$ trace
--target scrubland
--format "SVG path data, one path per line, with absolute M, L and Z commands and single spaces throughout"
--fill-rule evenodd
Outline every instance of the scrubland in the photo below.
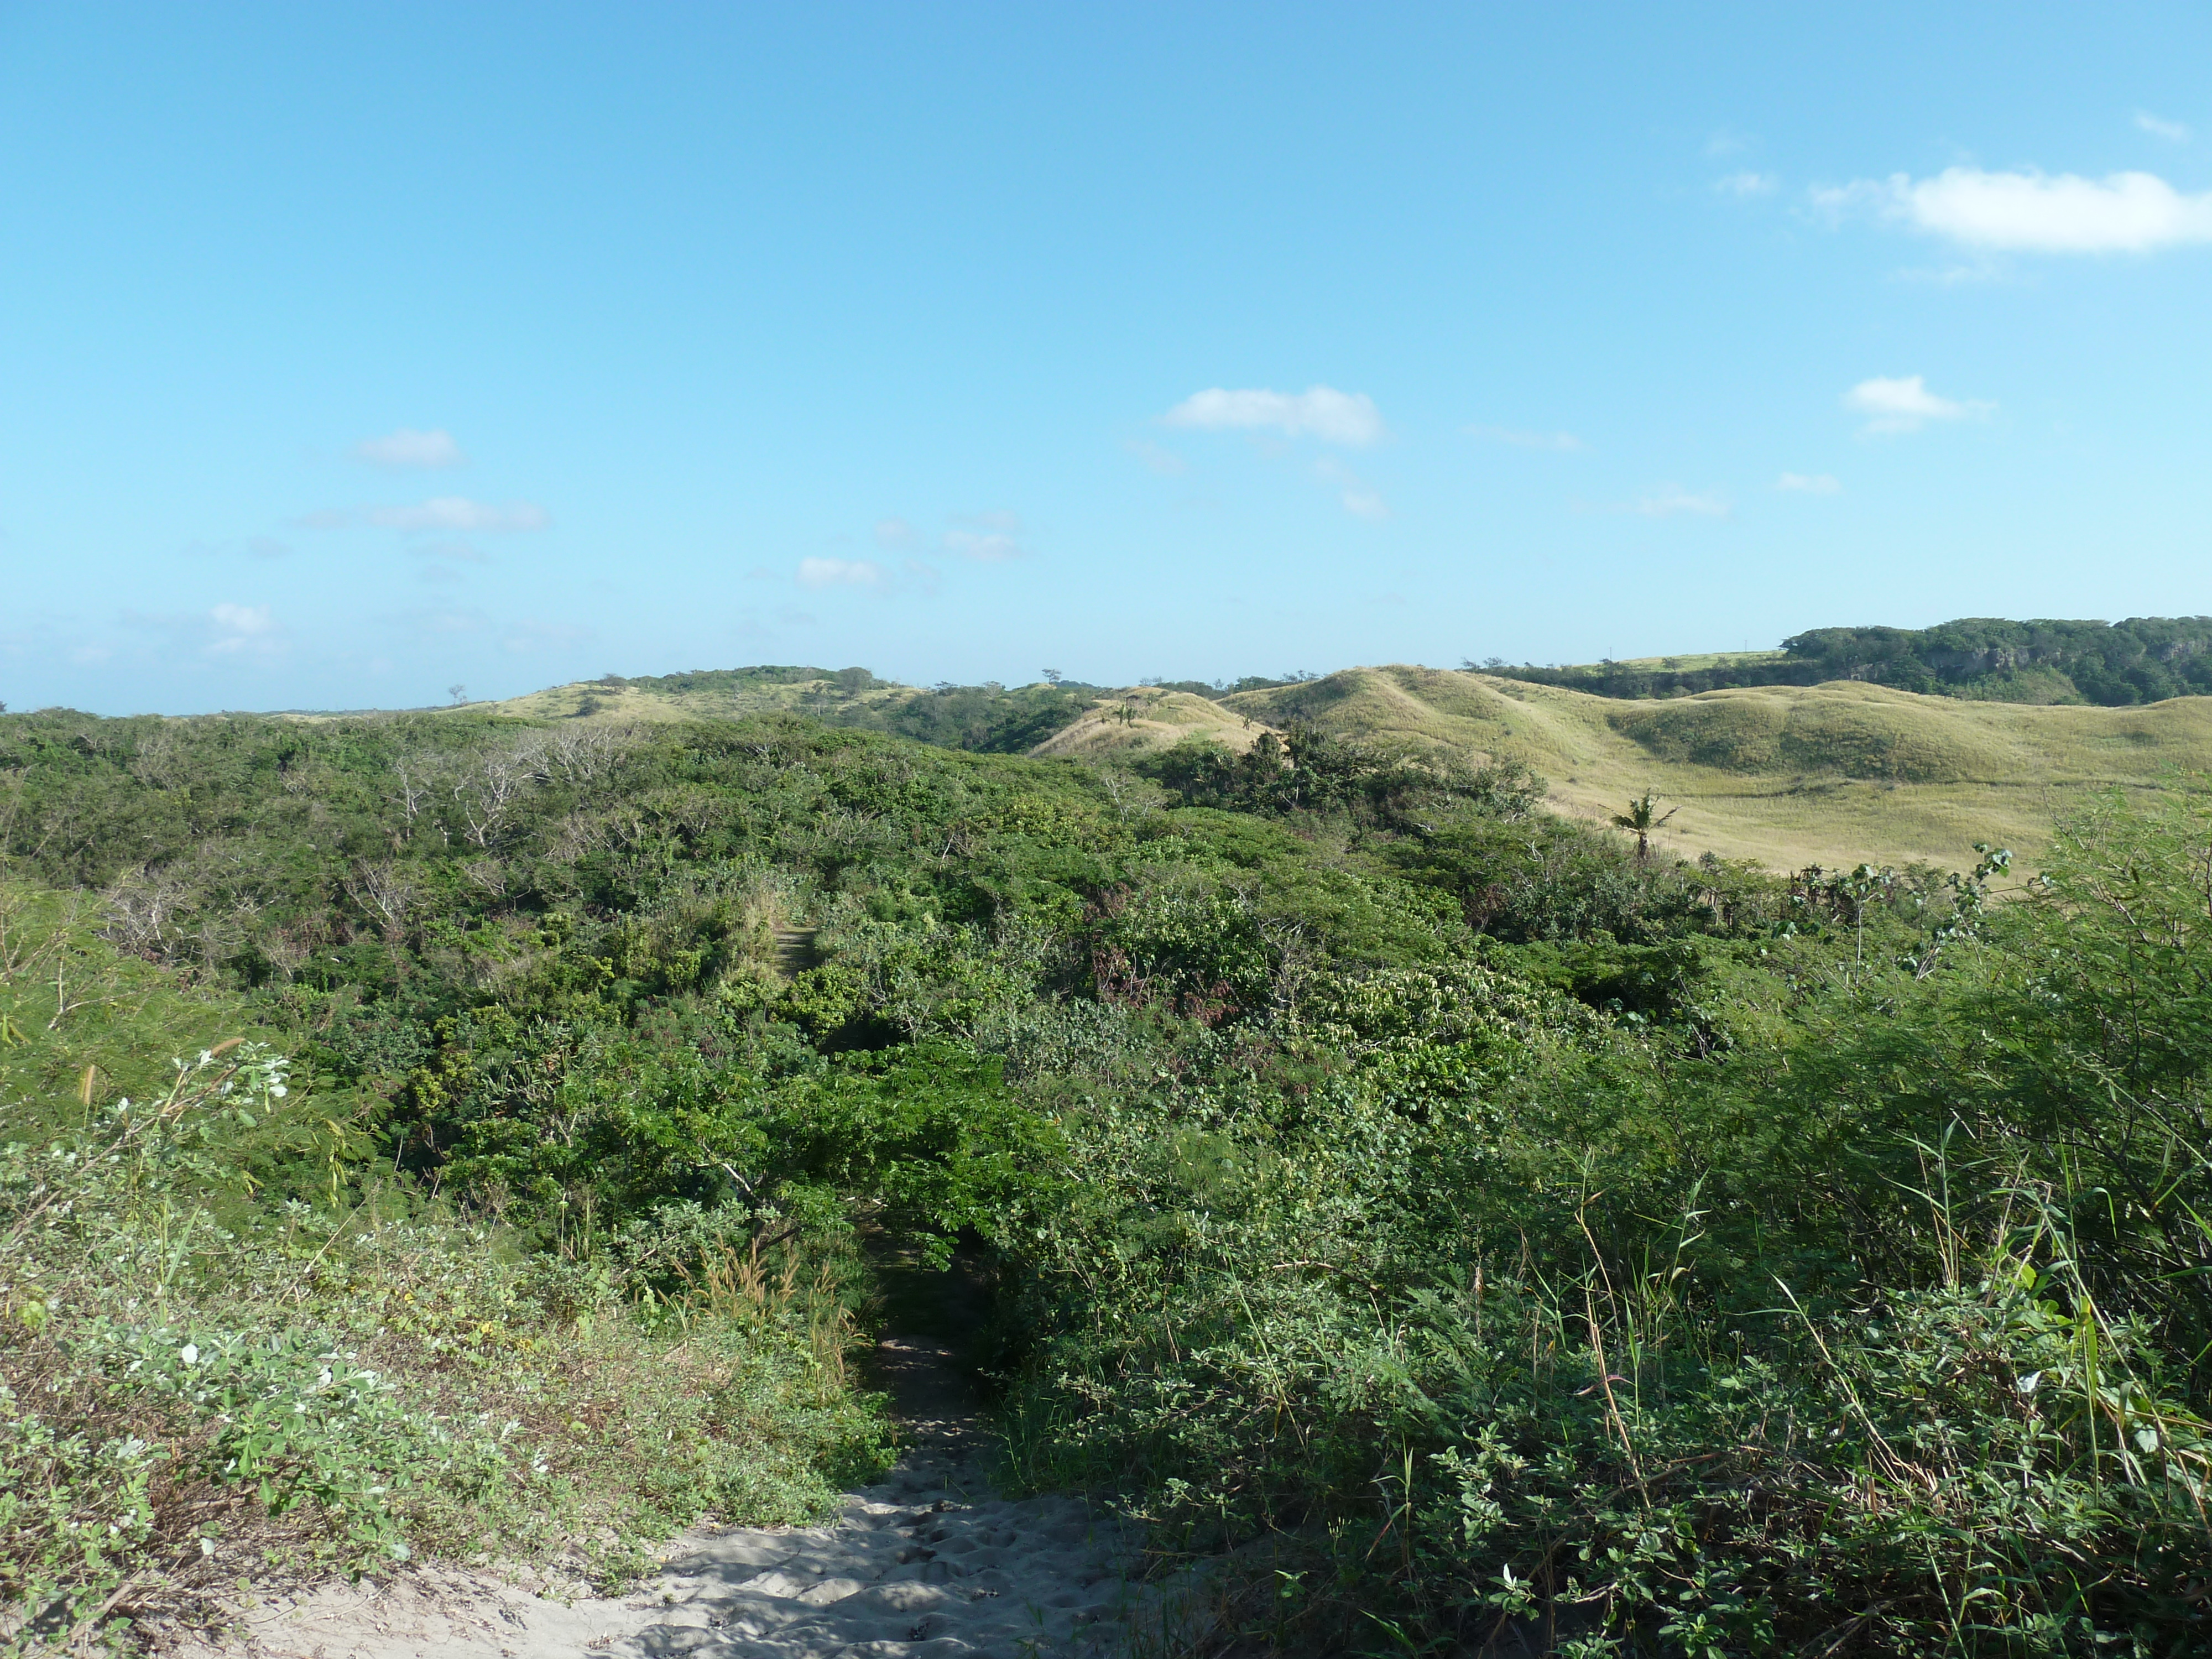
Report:
M 2198 1650 L 2212 1575 L 2212 1223 L 2206 1088 L 2212 1053 L 2212 805 L 2190 776 L 2100 774 L 2132 740 L 2099 726 L 2058 748 L 2078 792 L 2032 857 L 1945 842 L 1928 864 L 1680 857 L 1546 805 L 1585 753 L 1633 766 L 1791 768 L 1924 769 L 1912 702 L 1814 689 L 1742 711 L 1741 694 L 1590 712 L 1572 693 L 1401 669 L 1253 693 L 1251 747 L 1188 743 L 1088 757 L 973 754 L 786 714 L 629 724 L 454 713 L 304 720 L 0 716 L 7 933 L 0 946 L 0 1450 L 9 1643 L 133 1642 L 277 1577 L 481 1559 L 552 1583 L 618 1581 L 690 1522 L 805 1519 L 881 1464 L 893 1435 L 854 1356 L 877 1319 L 871 1250 L 969 1266 L 992 1293 L 968 1340 L 1014 1491 L 1081 1490 L 1140 1525 L 1159 1572 L 1206 1561 L 1206 1653 L 2171 1654 Z M 1965 765 L 2031 739 L 2002 723 L 1943 728 Z M 2189 710 L 2008 712 L 2126 715 L 2162 744 Z

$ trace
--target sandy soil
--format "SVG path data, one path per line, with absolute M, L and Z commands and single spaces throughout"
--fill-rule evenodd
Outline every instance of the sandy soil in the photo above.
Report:
M 204 1659 L 552 1659 L 556 1656 L 608 1656 L 610 1659 L 884 1659 L 989 1656 L 991 1659 L 1084 1659 L 1125 1652 L 1136 1632 L 1158 1630 L 1164 1595 L 1138 1583 L 1134 1535 L 1076 1497 L 996 1499 L 985 1486 L 982 1437 L 951 1347 L 928 1337 L 887 1338 L 877 1358 L 912 1438 L 908 1453 L 882 1482 L 849 1492 L 835 1522 L 811 1529 L 697 1529 L 672 1543 L 662 1574 L 623 1598 L 550 1600 L 483 1574 L 427 1568 L 378 1586 L 334 1584 L 243 1611 L 223 1643 L 172 1650 Z

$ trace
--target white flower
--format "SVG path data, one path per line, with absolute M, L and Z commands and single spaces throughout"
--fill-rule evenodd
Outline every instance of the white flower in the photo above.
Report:
M 197 1365 L 199 1358 L 199 1351 L 195 1344 L 188 1343 L 180 1350 L 180 1358 L 184 1365 L 188 1368 Z

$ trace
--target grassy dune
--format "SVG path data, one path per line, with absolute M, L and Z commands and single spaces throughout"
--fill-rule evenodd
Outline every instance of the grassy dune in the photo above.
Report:
M 1556 810 L 1602 820 L 1648 789 L 1675 811 L 1659 842 L 1686 857 L 1709 851 L 1775 867 L 1923 860 L 1950 867 L 1971 864 L 1975 841 L 2008 844 L 2033 860 L 2058 817 L 2096 789 L 2154 790 L 2171 771 L 2212 766 L 2212 698 L 2181 698 L 2133 708 L 2047 707 L 1925 696 L 1857 682 L 1728 690 L 1662 702 L 1626 702 L 1476 673 L 1397 665 L 1349 669 L 1316 681 L 1212 699 L 1151 686 L 1109 693 L 1030 751 L 1039 757 L 1128 757 L 1203 738 L 1241 753 L 1264 731 L 1304 719 L 1335 735 L 1522 761 L 1547 778 Z M 688 690 L 580 682 L 478 708 L 520 718 L 624 723 L 723 718 L 784 710 L 841 721 L 917 696 L 916 689 L 881 684 L 857 692 L 826 679 Z
M 740 687 L 677 690 L 588 681 L 563 685 L 499 702 L 470 706 L 476 710 L 534 720 L 559 719 L 618 724 L 738 717 L 782 711 L 828 718 L 857 707 L 886 704 L 915 696 L 914 688 L 880 684 L 865 691 L 848 692 L 827 678 L 787 684 L 759 684 Z
M 2094 790 L 2152 791 L 2173 768 L 2202 769 L 2212 761 L 2212 698 L 2183 698 L 2136 708 L 2036 707 L 1923 696 L 1857 683 L 1730 690 L 1665 702 L 1624 702 L 1476 674 L 1399 665 L 1351 669 L 1306 684 L 1239 694 L 1224 706 L 1271 725 L 1304 718 L 1341 736 L 1414 744 L 1527 763 L 1550 780 L 1553 805 L 1577 816 L 1607 817 L 1648 788 L 1677 810 L 1660 843 L 1688 857 L 1709 850 L 1778 867 L 1922 860 L 1952 867 L 1970 862 L 1975 840 L 2008 844 L 2032 860 L 2047 842 L 2053 820 Z
M 1255 715 L 1190 693 L 1139 686 L 1109 695 L 1072 725 L 1036 746 L 1030 752 L 1040 757 L 1139 753 L 1169 747 L 1192 737 L 1211 739 L 1236 752 L 1244 752 L 1267 728 L 1267 722 Z

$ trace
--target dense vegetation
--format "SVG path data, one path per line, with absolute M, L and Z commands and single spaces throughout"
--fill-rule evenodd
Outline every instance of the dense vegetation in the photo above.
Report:
M 1962 619 L 1922 629 L 1873 627 L 1816 628 L 1784 641 L 1780 653 L 1699 666 L 1613 661 L 1564 668 L 1487 664 L 1488 672 L 1614 697 L 1667 697 L 1737 686 L 1808 685 L 1839 679 L 1865 680 L 1915 692 L 2007 702 L 2122 706 L 2212 692 L 2212 617 L 2132 619 L 2121 622 Z
M 2148 815 L 2111 805 L 2073 825 L 2033 882 L 1990 854 L 1970 872 L 1688 866 L 1540 811 L 1525 774 L 1455 769 L 1299 731 L 1242 759 L 1192 746 L 1121 769 L 960 751 L 796 717 L 652 726 L 530 726 L 467 713 L 327 721 L 0 719 L 9 900 L 0 988 L 8 1155 L 0 1168 L 8 1591 L 56 1634 L 240 1571 L 247 1551 L 372 1566 L 412 1551 L 555 1559 L 595 1538 L 603 1574 L 691 1514 L 797 1514 L 879 1443 L 842 1368 L 874 1240 L 988 1262 L 1000 1312 L 978 1340 L 1019 1480 L 1105 1490 L 1152 1519 L 1162 1551 L 1222 1555 L 1212 1651 L 1477 1651 L 1497 1641 L 1568 1653 L 2185 1653 L 2199 1641 L 2212 1558 L 2203 1498 L 2212 1458 L 2211 808 L 2182 786 Z
M 1098 700 L 1104 689 L 1054 676 L 1048 682 L 1010 689 L 1000 684 L 964 685 L 945 683 L 924 690 L 881 680 L 866 668 L 850 667 L 833 672 L 816 667 L 762 665 L 730 670 L 699 671 L 658 677 L 605 677 L 601 684 L 675 696 L 700 693 L 739 696 L 767 687 L 801 686 L 796 709 L 828 724 L 896 734 L 979 753 L 1023 753 L 1073 722 Z M 594 698 L 580 714 L 597 712 Z

